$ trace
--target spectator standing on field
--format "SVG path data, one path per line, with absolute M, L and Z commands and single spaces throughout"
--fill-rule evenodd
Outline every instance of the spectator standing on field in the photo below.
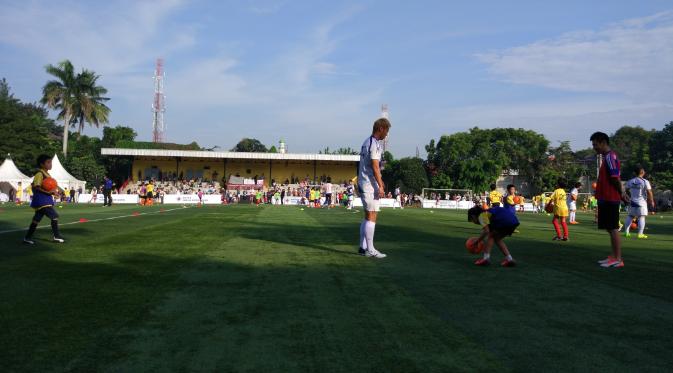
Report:
M 112 206 L 112 199 L 111 194 L 114 183 L 112 182 L 113 181 L 106 176 L 104 177 L 103 188 L 104 202 L 103 207 L 108 206 Z

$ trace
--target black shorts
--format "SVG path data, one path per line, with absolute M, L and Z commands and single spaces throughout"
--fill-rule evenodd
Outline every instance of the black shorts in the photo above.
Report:
M 147 192 L 146 197 L 147 198 L 152 199 L 153 197 L 153 192 Z
M 615 230 L 619 228 L 619 220 L 620 202 L 614 202 L 598 201 L 598 229 L 611 230 Z
M 49 217 L 52 221 L 58 219 L 59 215 L 58 214 L 53 207 L 46 207 L 35 211 L 34 218 L 33 216 L 33 221 L 38 222 L 40 222 L 44 216 L 45 216 Z
M 500 237 L 504 237 L 511 236 L 519 225 L 520 224 L 518 224 L 511 226 L 503 226 L 495 227 L 491 224 L 489 224 L 489 231 Z
M 501 203 L 499 202 L 493 202 L 492 205 L 492 207 L 500 207 L 501 205 Z

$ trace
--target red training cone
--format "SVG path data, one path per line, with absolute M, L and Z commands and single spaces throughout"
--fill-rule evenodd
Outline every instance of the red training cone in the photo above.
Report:
M 79 223 L 83 223 L 88 222 L 88 219 L 84 218 L 80 218 L 79 221 Z

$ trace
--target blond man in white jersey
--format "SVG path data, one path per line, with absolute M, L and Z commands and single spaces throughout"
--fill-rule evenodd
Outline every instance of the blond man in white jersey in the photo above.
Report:
M 644 234 L 644 230 L 646 221 L 646 217 L 648 214 L 648 205 L 654 207 L 654 200 L 651 186 L 648 180 L 644 179 L 645 171 L 642 166 L 637 166 L 634 170 L 636 177 L 629 180 L 626 184 L 626 189 L 629 191 L 631 198 L 630 206 L 628 210 L 628 215 L 625 222 L 625 237 L 631 237 L 630 230 L 632 221 L 637 218 L 638 229 L 638 233 L 637 237 L 640 239 L 646 239 L 648 236 Z
M 386 118 L 380 118 L 374 123 L 373 128 L 372 135 L 365 140 L 361 148 L 358 170 L 358 189 L 363 205 L 365 215 L 360 226 L 360 246 L 359 253 L 364 256 L 378 258 L 385 258 L 386 254 L 379 252 L 375 247 L 373 243 L 376 222 L 379 209 L 379 201 L 385 194 L 384 184 L 381 175 L 381 169 L 380 162 L 383 154 L 383 141 L 388 134 L 391 124 Z

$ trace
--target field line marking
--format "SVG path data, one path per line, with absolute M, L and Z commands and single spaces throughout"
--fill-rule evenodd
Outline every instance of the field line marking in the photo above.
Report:
M 133 214 L 129 215 L 125 215 L 103 218 L 88 220 L 85 222 L 81 222 L 77 221 L 59 224 L 59 227 L 70 225 L 87 223 L 105 221 L 137 216 L 154 214 L 167 212 L 185 209 L 182 207 L 177 208 L 169 209 L 166 210 L 151 212 L 143 212 L 136 215 Z M 25 228 L 21 229 L 16 229 L 0 231 L 0 234 L 12 233 L 14 232 L 25 231 L 28 229 Z M 42 226 L 38 226 L 37 229 L 48 228 L 52 228 L 46 224 Z

